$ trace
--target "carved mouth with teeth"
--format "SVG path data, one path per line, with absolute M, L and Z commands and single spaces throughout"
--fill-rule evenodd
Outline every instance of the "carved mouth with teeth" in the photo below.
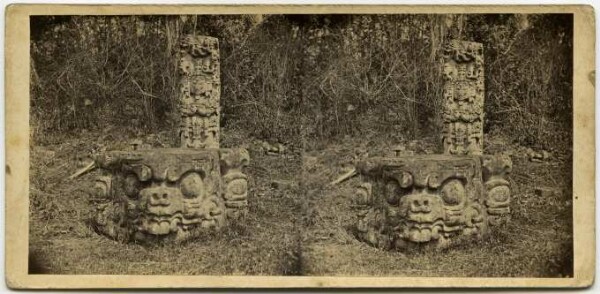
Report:
M 182 221 L 180 219 L 173 216 L 155 216 L 149 215 L 143 218 L 139 227 L 140 231 L 144 231 L 150 234 L 157 235 L 163 235 L 168 234 L 172 232 L 177 232 L 178 228 L 178 224 Z
M 162 215 L 146 214 L 138 219 L 137 223 L 138 230 L 152 235 L 165 235 L 173 233 L 177 234 L 180 231 L 186 232 L 198 227 L 206 229 L 211 228 L 217 228 L 220 224 L 220 218 L 223 213 L 219 210 L 217 211 L 213 211 L 210 216 L 195 217 L 187 218 L 183 216 L 181 212 L 170 215 Z
M 184 239 L 198 229 L 218 229 L 224 224 L 224 205 L 217 192 L 215 186 L 202 170 L 190 170 L 169 175 L 167 171 L 163 177 L 150 176 L 154 171 L 142 167 L 124 177 L 122 188 L 126 197 L 128 218 L 135 228 L 135 238 L 140 240 L 150 237 L 167 237 L 172 235 L 176 239 Z
M 439 239 L 444 227 L 443 221 L 445 217 L 444 204 L 442 198 L 434 194 L 422 193 L 405 195 L 399 199 L 397 209 L 398 209 L 399 223 L 395 230 L 398 232 L 398 237 L 409 241 L 421 243 Z
M 401 226 L 396 228 L 399 234 L 399 238 L 407 239 L 413 242 L 417 242 L 419 243 L 433 241 L 437 240 L 443 236 L 443 221 L 438 221 L 434 223 L 424 223 L 407 221 Z

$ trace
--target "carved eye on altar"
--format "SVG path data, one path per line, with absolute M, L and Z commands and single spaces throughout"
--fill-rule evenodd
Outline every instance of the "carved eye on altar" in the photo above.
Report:
M 390 176 L 385 185 L 385 194 L 387 202 L 392 205 L 397 205 L 401 197 L 408 193 L 409 189 L 413 186 L 413 176 L 408 172 L 403 171 L 398 175 Z
M 465 188 L 463 184 L 460 180 L 456 179 L 450 179 L 444 183 L 441 189 L 441 196 L 445 203 L 451 206 L 455 206 L 460 205 L 466 200 L 466 192 Z
M 138 179 L 137 175 L 133 173 L 131 173 L 127 175 L 126 176 L 123 183 L 123 188 L 125 193 L 128 197 L 132 199 L 136 199 L 139 197 L 139 193 L 141 185 L 141 183 Z
M 180 188 L 183 195 L 187 198 L 195 198 L 201 195 L 204 191 L 204 183 L 201 176 L 196 172 L 192 172 L 185 175 L 182 179 L 180 183 Z

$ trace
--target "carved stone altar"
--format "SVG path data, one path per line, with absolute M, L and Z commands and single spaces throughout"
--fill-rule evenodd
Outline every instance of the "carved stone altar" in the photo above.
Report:
M 188 240 L 205 232 L 216 231 L 245 215 L 247 210 L 248 181 L 242 169 L 249 164 L 249 153 L 244 149 L 219 149 L 219 115 L 220 83 L 218 42 L 216 38 L 200 36 L 186 36 L 181 40 L 180 67 L 180 103 L 181 125 L 179 131 L 181 148 L 155 149 L 105 152 L 94 159 L 96 164 L 105 174 L 97 178 L 95 186 L 95 201 L 101 203 L 97 206 L 93 225 L 99 233 L 123 242 L 133 241 L 151 243 Z
M 365 159 L 358 164 L 357 170 L 361 177 L 361 183 L 354 194 L 353 205 L 357 215 L 356 231 L 358 239 L 376 247 L 385 249 L 429 246 L 442 247 L 459 238 L 470 236 L 480 237 L 487 233 L 491 227 L 506 221 L 510 215 L 510 184 L 505 178 L 512 168 L 511 158 L 501 155 L 483 155 L 483 134 L 482 130 L 484 89 L 482 44 L 453 40 L 444 47 L 444 67 L 443 124 L 442 139 L 444 154 L 434 155 L 398 155 L 394 157 L 379 157 Z

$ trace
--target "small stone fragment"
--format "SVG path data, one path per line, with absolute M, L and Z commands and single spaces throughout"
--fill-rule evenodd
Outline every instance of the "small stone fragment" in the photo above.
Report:
M 284 153 L 286 148 L 285 147 L 283 144 L 279 143 L 275 144 L 271 144 L 267 142 L 262 142 L 262 147 L 264 152 L 268 155 L 279 155 Z
M 143 142 L 141 140 L 137 139 L 133 140 L 132 140 L 130 144 L 131 145 L 133 150 L 139 150 L 141 145 L 142 145 Z
M 542 158 L 545 160 L 549 159 L 551 156 L 551 155 L 548 151 L 544 150 L 542 152 Z
M 287 189 L 291 189 L 295 187 L 296 185 L 297 184 L 293 181 L 287 180 L 272 180 L 270 186 L 275 189 L 282 190 Z
M 529 160 L 533 162 L 542 162 L 544 158 L 542 153 L 540 153 L 532 151 L 533 152 L 529 154 Z
M 279 143 L 278 142 L 277 146 L 279 153 L 285 153 L 286 148 L 285 147 L 283 144 Z
M 557 189 L 546 187 L 536 187 L 535 190 L 535 194 L 538 196 L 546 198 L 555 196 L 558 192 Z
M 391 149 L 394 151 L 394 155 L 396 156 L 400 156 L 401 155 L 406 151 L 406 147 L 403 145 L 396 145 Z

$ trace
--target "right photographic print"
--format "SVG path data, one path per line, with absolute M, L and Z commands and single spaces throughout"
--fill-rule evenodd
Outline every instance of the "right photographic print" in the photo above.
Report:
M 435 14 L 361 15 L 306 15 L 290 18 L 294 23 L 290 39 L 301 35 L 304 55 L 300 78 L 296 80 L 303 110 L 300 129 L 303 141 L 303 175 L 300 187 L 306 198 L 302 235 L 301 263 L 304 275 L 348 276 L 509 277 L 573 277 L 573 14 Z

